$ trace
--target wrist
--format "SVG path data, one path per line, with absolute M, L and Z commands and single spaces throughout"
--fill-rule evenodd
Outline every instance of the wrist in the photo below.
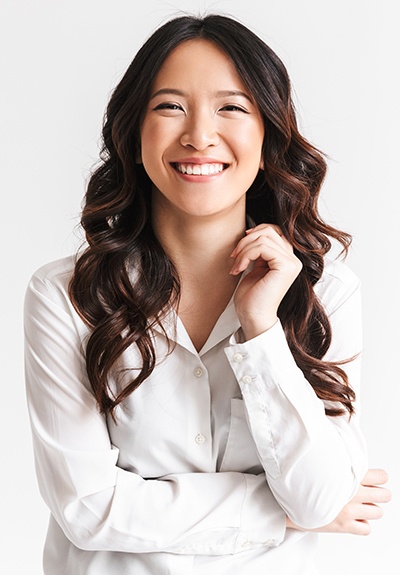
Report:
M 304 529 L 295 524 L 286 516 L 286 528 L 289 529 L 293 529 L 301 531 L 305 531 Z
M 255 319 L 247 318 L 242 321 L 239 317 L 244 338 L 245 342 L 246 341 L 250 340 L 260 335 L 275 326 L 278 321 L 278 317 L 276 315 L 268 318 L 253 318 Z

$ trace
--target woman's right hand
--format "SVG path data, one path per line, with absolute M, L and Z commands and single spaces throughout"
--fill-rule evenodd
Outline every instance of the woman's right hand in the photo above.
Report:
M 391 498 L 391 491 L 381 485 L 387 484 L 388 478 L 386 471 L 379 469 L 370 469 L 364 477 L 356 494 L 332 522 L 322 527 L 312 530 L 316 532 L 347 533 L 358 535 L 368 535 L 371 531 L 370 520 L 380 519 L 383 515 L 383 509 L 377 504 L 389 502 Z M 304 530 L 293 524 L 288 517 L 286 523 L 288 528 Z

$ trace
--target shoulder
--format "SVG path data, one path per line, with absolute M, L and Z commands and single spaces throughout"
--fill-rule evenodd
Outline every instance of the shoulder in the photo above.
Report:
M 35 271 L 31 277 L 27 288 L 26 299 L 40 299 L 45 298 L 56 303 L 69 306 L 68 286 L 73 273 L 75 262 L 75 256 L 70 256 L 48 263 L 42 266 Z
M 67 256 L 67 257 L 50 262 L 42 266 L 35 271 L 32 276 L 31 281 L 38 282 L 53 286 L 56 288 L 67 288 L 73 272 L 76 260 L 74 256 Z
M 314 291 L 324 306 L 329 316 L 351 297 L 360 290 L 360 281 L 357 275 L 351 270 L 349 266 L 339 259 L 333 259 L 327 256 L 324 263 L 324 270 L 320 279 L 314 287 Z
M 30 345 L 38 349 L 42 346 L 46 346 L 50 353 L 59 353 L 62 346 L 77 346 L 79 354 L 83 353 L 87 338 L 90 334 L 89 329 L 76 310 L 69 296 L 69 284 L 73 274 L 76 260 L 76 256 L 69 256 L 43 265 L 34 272 L 26 288 L 23 310 L 23 319 L 26 341 Z M 37 353 L 44 353 L 43 349 Z

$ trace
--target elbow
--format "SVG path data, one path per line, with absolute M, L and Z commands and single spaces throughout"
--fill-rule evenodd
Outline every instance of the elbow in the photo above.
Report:
M 354 496 L 358 489 L 365 472 L 366 463 L 361 455 L 356 461 L 350 461 L 346 455 L 339 458 L 329 457 L 328 461 L 323 459 L 320 463 L 314 461 L 313 466 L 302 466 L 299 474 L 299 468 L 295 469 L 295 473 L 288 472 L 280 482 L 275 482 L 272 488 L 275 496 L 291 521 L 302 529 L 309 530 L 319 529 L 334 521 L 342 510 Z
M 107 535 L 105 532 L 106 525 L 104 520 L 89 511 L 86 506 L 82 503 L 82 500 L 78 500 L 69 503 L 66 507 L 53 514 L 55 519 L 67 539 L 77 548 L 84 551 L 92 551 L 105 550 L 107 546 Z
M 95 537 L 95 532 L 85 527 L 77 518 L 73 521 L 68 521 L 64 519 L 59 521 L 57 521 L 65 536 L 69 541 L 73 545 L 80 550 L 85 551 L 96 551 L 103 549 L 103 545 L 99 542 L 98 537 Z
M 327 525 L 336 519 L 336 518 L 354 495 L 358 487 L 358 482 L 354 476 L 350 477 L 340 484 L 319 486 L 313 485 L 309 491 L 296 499 L 295 501 L 290 501 L 287 505 L 283 505 L 287 515 L 292 522 L 304 530 L 311 530 L 318 529 Z
M 288 510 L 287 515 L 292 523 L 302 530 L 307 531 L 317 530 L 327 525 L 333 521 L 341 511 L 341 509 L 336 510 L 335 508 L 326 509 L 312 508 L 305 506 L 304 510 L 300 511 L 296 510 Z

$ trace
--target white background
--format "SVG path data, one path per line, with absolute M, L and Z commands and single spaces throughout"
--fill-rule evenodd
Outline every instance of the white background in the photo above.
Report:
M 143 41 L 162 22 L 181 11 L 215 11 L 232 14 L 260 35 L 282 57 L 292 78 L 303 133 L 330 156 L 328 176 L 321 199 L 321 211 L 330 222 L 352 233 L 355 239 L 348 262 L 363 282 L 365 336 L 362 425 L 369 445 L 370 465 L 388 469 L 393 500 L 369 537 L 323 535 L 321 539 L 320 564 L 323 575 L 359 573 L 399 573 L 397 528 L 399 469 L 399 393 L 398 362 L 399 354 L 398 251 L 399 187 L 398 183 L 399 85 L 398 69 L 399 51 L 396 0 L 334 0 L 224 0 L 220 1 L 106 0 L 0 0 L 1 207 L 3 212 L 1 228 L 2 374 L 0 539 L 1 543 L 0 568 L 2 573 L 39 575 L 48 513 L 37 492 L 24 392 L 22 353 L 22 300 L 29 277 L 38 266 L 73 252 L 81 240 L 76 227 L 86 180 L 97 155 L 102 116 L 111 91 Z

